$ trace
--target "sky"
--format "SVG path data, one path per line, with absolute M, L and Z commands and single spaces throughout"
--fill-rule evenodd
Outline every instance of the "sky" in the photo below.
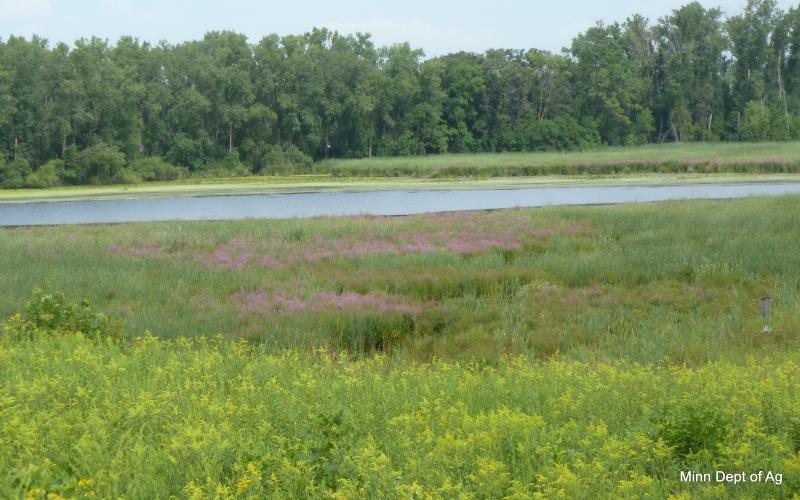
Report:
M 558 0 L 554 1 L 490 0 L 413 0 L 391 1 L 341 0 L 288 0 L 279 1 L 233 0 L 0 0 L 0 38 L 6 39 L 10 35 L 28 36 L 37 34 L 53 43 L 62 41 L 70 43 L 79 38 L 97 36 L 114 41 L 127 34 L 154 43 L 164 40 L 174 43 L 201 38 L 206 31 L 231 30 L 246 34 L 253 43 L 268 34 L 300 34 L 317 27 L 326 27 L 347 33 L 369 32 L 378 46 L 408 41 L 416 48 L 422 48 L 429 57 L 460 51 L 481 52 L 490 48 L 536 48 L 557 52 L 570 45 L 572 38 L 599 20 L 608 22 L 621 21 L 635 12 L 655 21 L 690 0 L 664 0 L 645 2 L 638 0 Z M 747 0 L 701 0 L 704 6 L 721 8 L 726 15 L 734 15 L 741 12 Z M 795 3 L 790 0 L 778 0 L 779 7 L 787 9 Z

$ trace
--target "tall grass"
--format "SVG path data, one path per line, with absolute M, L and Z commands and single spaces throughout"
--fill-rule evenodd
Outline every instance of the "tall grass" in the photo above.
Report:
M 792 498 L 800 494 L 800 358 L 797 353 L 800 324 L 800 196 L 727 201 L 440 214 L 397 218 L 364 217 L 303 220 L 136 224 L 0 229 L 0 317 L 17 313 L 33 287 L 42 283 L 93 303 L 74 305 L 58 294 L 37 293 L 20 316 L 12 316 L 0 335 L 0 498 L 593 498 Z M 715 472 L 772 474 L 772 481 L 717 483 Z M 772 332 L 763 334 L 757 299 L 766 294 L 773 296 Z M 685 471 L 713 474 L 710 482 L 681 482 Z M 113 318 L 124 319 L 127 338 L 119 339 Z
M 343 177 L 356 176 L 390 177 L 399 176 L 430 177 L 455 177 L 466 176 L 489 177 L 553 175 L 594 175 L 655 173 L 800 173 L 800 142 L 779 143 L 723 143 L 713 144 L 701 143 L 654 145 L 635 147 L 609 147 L 590 151 L 559 153 L 502 153 L 433 155 L 422 157 L 403 157 L 322 161 L 313 166 L 314 173 Z
M 588 364 L 560 360 L 542 364 L 511 357 L 495 368 L 440 362 L 424 365 L 377 357 L 355 362 L 321 353 L 272 355 L 246 344 L 205 339 L 164 342 L 152 337 L 139 338 L 132 347 L 92 342 L 80 336 L 43 336 L 31 341 L 13 342 L 0 339 L 0 496 L 7 498 L 414 498 L 591 498 L 789 498 L 800 493 L 799 359 L 796 354 L 738 365 L 718 361 L 696 369 L 681 367 L 657 368 L 628 363 Z M 764 472 L 780 474 L 780 482 L 681 483 L 680 471 L 715 472 Z
M 0 315 L 11 315 L 37 285 L 48 284 L 72 297 L 86 297 L 110 317 L 123 319 L 129 337 L 147 331 L 164 338 L 221 334 L 230 339 L 249 338 L 276 352 L 286 348 L 365 354 L 380 352 L 422 360 L 437 358 L 495 361 L 510 353 L 545 359 L 555 355 L 594 363 L 625 358 L 639 362 L 700 364 L 715 359 L 742 361 L 754 353 L 767 354 L 797 348 L 800 337 L 800 253 L 800 198 L 789 197 L 718 202 L 678 202 L 635 206 L 556 208 L 428 215 L 396 218 L 364 217 L 299 220 L 138 224 L 0 229 Z M 772 333 L 763 335 L 757 300 L 767 293 L 775 298 Z

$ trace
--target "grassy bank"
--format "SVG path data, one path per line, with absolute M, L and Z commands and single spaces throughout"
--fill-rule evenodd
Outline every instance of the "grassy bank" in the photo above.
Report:
M 512 358 L 496 368 L 438 362 L 426 366 L 377 358 L 353 362 L 316 353 L 271 355 L 241 343 L 206 341 L 165 343 L 152 338 L 141 339 L 132 347 L 96 344 L 78 337 L 43 337 L 38 340 L 15 343 L 0 340 L 0 496 L 7 498 L 171 498 L 590 498 L 790 498 L 800 491 L 798 357 L 794 354 L 739 366 L 720 361 L 695 369 L 683 367 L 656 368 L 624 363 L 590 365 L 564 361 L 538 363 Z M 680 471 L 767 472 L 780 474 L 780 484 L 768 481 L 731 484 L 680 482 Z
M 492 177 L 552 175 L 594 175 L 662 173 L 800 173 L 800 143 L 795 142 L 779 143 L 702 143 L 651 145 L 646 146 L 606 148 L 581 152 L 557 153 L 517 153 L 438 155 L 409 158 L 383 158 L 344 160 L 330 160 L 315 164 L 313 172 L 343 177 L 350 176 L 378 176 L 452 177 L 467 176 Z
M 800 182 L 800 174 L 672 174 L 654 173 L 650 174 L 608 175 L 548 175 L 528 177 L 456 178 L 376 177 L 338 177 L 318 175 L 276 177 L 250 177 L 206 180 L 202 182 L 184 181 L 130 185 L 62 187 L 47 189 L 26 189 L 0 190 L 0 204 L 9 203 L 96 200 L 107 199 L 247 195 L 281 194 L 315 192 L 327 192 L 392 190 L 508 189 L 541 186 L 624 185 L 638 186 L 647 185 L 726 183 Z
M 554 355 L 591 362 L 626 359 L 647 363 L 686 363 L 694 366 L 716 358 L 739 362 L 754 354 L 770 354 L 796 348 L 800 337 L 800 253 L 800 198 L 785 197 L 717 202 L 681 202 L 636 206 L 556 208 L 424 215 L 398 218 L 358 217 L 303 220 L 133 224 L 0 230 L 0 315 L 12 314 L 35 286 L 46 283 L 72 297 L 87 297 L 101 310 L 124 320 L 129 336 L 148 330 L 163 337 L 223 334 L 228 339 L 246 338 L 263 343 L 268 350 L 325 348 L 332 352 L 373 353 L 423 360 L 435 358 L 496 361 L 509 353 L 544 359 Z M 772 334 L 758 334 L 764 325 L 758 313 L 758 298 L 769 293 L 774 299 Z

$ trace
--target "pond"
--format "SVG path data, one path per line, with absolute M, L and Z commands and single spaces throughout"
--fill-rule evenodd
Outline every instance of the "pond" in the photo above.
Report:
M 180 220 L 227 220 L 251 218 L 302 218 L 330 215 L 406 215 L 433 212 L 570 205 L 612 204 L 691 199 L 719 199 L 800 193 L 800 182 L 774 183 L 699 184 L 646 186 L 560 186 L 496 189 L 412 190 L 385 190 L 350 192 L 317 192 L 286 194 L 213 196 L 44 202 L 0 203 L 0 226 L 48 225 Z

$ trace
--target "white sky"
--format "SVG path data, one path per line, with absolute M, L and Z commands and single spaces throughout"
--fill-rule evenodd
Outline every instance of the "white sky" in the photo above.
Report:
M 332 0 L 257 1 L 246 0 L 0 0 L 0 37 L 37 34 L 54 42 L 72 42 L 79 38 L 94 35 L 116 41 L 120 36 L 129 35 L 153 42 L 166 40 L 172 43 L 201 38 L 206 31 L 227 29 L 246 34 L 253 43 L 268 34 L 301 34 L 315 27 L 326 27 L 345 32 L 370 32 L 377 46 L 407 41 L 430 56 L 463 50 L 480 52 L 490 48 L 538 48 L 556 52 L 570 44 L 572 38 L 599 20 L 620 22 L 636 12 L 654 21 L 690 0 L 665 0 L 646 2 L 631 0 L 579 0 L 543 1 L 407 0 L 400 1 Z M 738 14 L 747 0 L 700 0 L 705 7 L 721 7 L 726 14 Z M 780 8 L 787 9 L 795 3 L 787 0 L 777 0 Z

